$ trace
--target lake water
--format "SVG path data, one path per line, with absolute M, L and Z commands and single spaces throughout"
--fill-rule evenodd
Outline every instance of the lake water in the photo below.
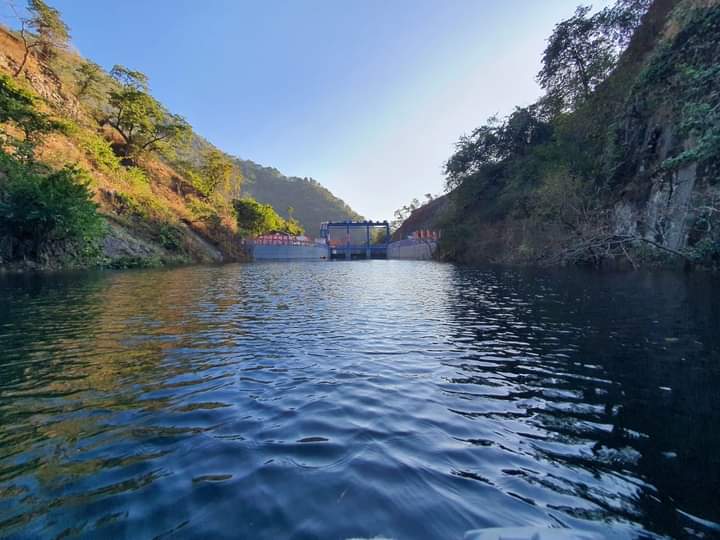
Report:
M 499 526 L 573 527 L 619 537 L 720 537 L 720 282 L 717 277 L 663 273 L 607 273 L 464 268 L 431 262 L 370 261 L 347 263 L 280 263 L 0 278 L 0 538 L 79 537 L 333 538 L 370 537 L 456 539 L 471 529 Z

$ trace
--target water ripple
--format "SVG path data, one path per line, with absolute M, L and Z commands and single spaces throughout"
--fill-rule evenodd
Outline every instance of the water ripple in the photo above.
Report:
M 459 268 L 435 263 L 375 262 L 234 265 L 115 273 L 4 277 L 0 284 L 0 536 L 15 538 L 56 537 L 164 537 L 342 538 L 383 536 L 397 538 L 461 538 L 467 529 L 497 526 L 575 527 L 618 537 L 720 537 L 720 292 L 710 277 L 663 274 L 604 274 Z

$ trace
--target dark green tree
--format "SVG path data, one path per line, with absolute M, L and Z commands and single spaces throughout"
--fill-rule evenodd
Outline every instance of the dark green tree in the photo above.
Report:
M 599 19 L 601 23 L 605 28 L 606 32 L 615 43 L 620 51 L 626 48 L 635 32 L 640 25 L 642 18 L 647 12 L 652 3 L 652 0 L 618 0 L 614 5 L 601 11 L 599 15 Z
M 47 250 L 62 243 L 66 252 L 70 245 L 74 246 L 75 255 L 83 258 L 95 254 L 98 248 L 97 243 L 104 231 L 104 222 L 98 213 L 89 188 L 87 176 L 79 169 L 68 167 L 56 172 L 50 172 L 39 166 L 25 164 L 0 151 L 0 172 L 4 178 L 0 188 L 0 236 L 6 239 L 5 256 L 11 260 L 27 258 L 37 259 Z
M 542 68 L 537 77 L 538 81 L 547 92 L 544 104 L 552 114 L 575 109 L 578 105 L 586 101 L 597 86 L 605 80 L 614 68 L 621 53 L 627 46 L 653 0 L 619 0 L 612 6 L 604 9 L 594 15 L 590 15 L 591 6 L 579 6 L 572 17 L 559 23 L 550 37 L 542 59 Z
M 513 157 L 523 157 L 534 147 L 548 141 L 552 136 L 552 127 L 544 116 L 543 109 L 536 104 L 525 108 L 518 108 L 509 116 L 502 120 L 492 116 L 485 125 L 474 130 L 470 136 L 462 136 L 456 146 L 456 151 L 445 164 L 446 188 L 449 191 L 459 186 L 465 179 L 478 173 L 484 168 L 501 163 Z

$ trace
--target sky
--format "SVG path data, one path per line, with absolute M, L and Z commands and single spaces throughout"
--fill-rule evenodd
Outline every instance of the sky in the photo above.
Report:
M 277 168 L 286 175 L 315 178 L 367 218 L 390 219 L 397 208 L 426 193 L 439 194 L 443 189 L 442 167 L 457 140 L 495 114 L 504 115 L 535 100 L 541 92 L 535 81 L 546 39 L 557 22 L 571 15 L 580 0 L 202 0 L 47 0 L 60 11 L 71 32 L 73 45 L 84 55 L 109 70 L 116 63 L 147 73 L 153 94 L 173 112 L 183 115 L 198 133 L 229 154 Z M 599 0 L 594 7 L 605 6 L 609 0 Z

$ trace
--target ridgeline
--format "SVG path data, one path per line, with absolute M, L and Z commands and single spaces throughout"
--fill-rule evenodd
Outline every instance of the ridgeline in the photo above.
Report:
M 461 139 L 445 167 L 448 194 L 414 213 L 403 228 L 435 228 L 444 231 L 439 254 L 446 260 L 550 265 L 583 264 L 595 265 L 720 267 L 720 33 L 720 3 L 716 0 L 619 0 L 615 5 L 594 14 L 580 6 L 573 17 L 558 24 L 547 43 L 538 80 L 547 93 L 535 104 L 517 109 L 505 119 L 494 118 Z
M 118 64 L 109 72 L 69 49 L 69 31 L 58 11 L 39 0 L 28 2 L 28 18 L 19 22 L 18 30 L 0 27 L 0 269 L 48 269 L 101 266 L 119 268 L 197 262 L 243 261 L 248 257 L 242 242 L 245 237 L 272 229 L 317 234 L 322 218 L 346 219 L 359 217 L 354 211 L 314 180 L 284 177 L 280 172 L 226 154 L 199 136 L 183 118 L 169 111 L 151 95 L 147 75 Z

